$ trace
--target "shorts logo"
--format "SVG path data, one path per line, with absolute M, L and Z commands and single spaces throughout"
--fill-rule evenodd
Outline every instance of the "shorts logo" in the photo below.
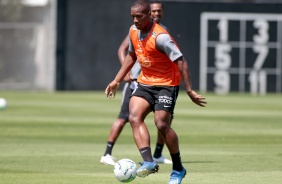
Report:
M 135 93 L 138 87 L 138 82 L 135 86 L 135 88 L 132 93 L 133 95 Z
M 159 100 L 158 98 L 159 102 L 160 103 L 167 104 L 163 107 L 170 107 L 172 104 L 172 99 L 173 101 L 172 97 L 164 96 L 159 96 Z

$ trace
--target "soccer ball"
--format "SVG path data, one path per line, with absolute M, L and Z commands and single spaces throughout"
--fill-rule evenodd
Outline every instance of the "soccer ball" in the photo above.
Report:
M 0 98 L 0 110 L 5 109 L 7 105 L 7 103 L 5 99 L 4 98 Z
M 114 174 L 118 181 L 119 180 L 120 182 L 127 183 L 133 181 L 136 177 L 136 173 L 137 167 L 134 161 L 133 161 L 129 159 L 122 159 L 115 163 L 114 168 Z

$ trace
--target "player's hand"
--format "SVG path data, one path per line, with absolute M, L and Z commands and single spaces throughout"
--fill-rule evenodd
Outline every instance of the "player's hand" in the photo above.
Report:
M 115 97 L 116 93 L 116 91 L 117 91 L 120 84 L 120 83 L 114 80 L 115 81 L 113 81 L 109 84 L 105 90 L 105 93 L 108 98 L 110 98 L 110 99 Z
M 187 93 L 193 102 L 198 105 L 202 107 L 206 107 L 204 106 L 208 103 L 205 101 L 204 102 L 205 98 L 200 95 L 198 95 L 195 91 L 191 90 L 193 91 L 187 92 Z

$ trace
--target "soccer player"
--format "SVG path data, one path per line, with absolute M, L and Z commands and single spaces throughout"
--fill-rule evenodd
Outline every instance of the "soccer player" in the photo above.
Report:
M 140 66 L 137 61 L 131 71 L 127 74 L 123 80 L 127 82 L 123 89 L 123 93 L 122 104 L 120 112 L 117 118 L 112 125 L 108 139 L 106 149 L 104 154 L 101 158 L 99 162 L 108 165 L 115 165 L 115 159 L 112 155 L 112 150 L 114 145 L 125 125 L 128 121 L 129 111 L 129 103 L 130 97 L 137 83 L 137 78 L 139 75 L 141 70 Z M 158 131 L 157 141 L 153 157 L 154 161 L 158 163 L 173 164 L 171 160 L 167 159 L 162 155 L 162 151 L 165 143 L 163 138 Z M 151 16 L 152 20 L 160 25 L 167 30 L 167 28 L 163 25 L 160 22 L 163 15 L 163 4 L 159 1 L 150 1 Z M 127 35 L 120 46 L 118 50 L 118 54 L 119 60 L 122 64 L 128 50 L 129 44 L 129 36 Z
M 129 31 L 130 41 L 129 48 L 123 64 L 113 81 L 106 87 L 105 92 L 106 96 L 110 98 L 114 98 L 118 89 L 120 83 L 133 66 L 137 58 L 141 66 L 141 72 L 137 79 L 138 84 L 132 94 L 129 105 L 129 121 L 131 125 L 135 142 L 143 159 L 141 166 L 137 170 L 137 176 L 141 177 L 145 177 L 150 174 L 158 171 L 159 167 L 153 160 L 150 144 L 150 134 L 144 121 L 147 115 L 153 111 L 155 124 L 158 130 L 164 138 L 172 159 L 172 172 L 170 176 L 169 184 L 180 184 L 186 173 L 186 169 L 182 166 L 178 137 L 176 133 L 170 126 L 170 120 L 173 113 L 179 90 L 179 86 L 182 78 L 184 84 L 186 93 L 194 103 L 202 107 L 206 106 L 205 98 L 195 92 L 192 87 L 188 64 L 175 41 L 167 31 L 158 24 L 153 22 L 150 17 L 150 9 L 149 4 L 144 1 L 135 1 L 131 7 L 131 14 L 134 25 L 131 26 Z

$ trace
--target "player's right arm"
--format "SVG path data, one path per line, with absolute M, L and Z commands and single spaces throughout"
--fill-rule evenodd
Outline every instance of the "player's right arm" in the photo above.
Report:
M 119 47 L 117 55 L 118 53 L 118 56 L 119 60 L 121 64 L 123 63 L 128 51 L 129 43 L 129 35 L 127 35 L 124 39 L 120 46 Z
M 120 46 L 118 50 L 118 57 L 121 64 L 123 64 L 124 61 L 127 53 L 128 51 L 129 44 L 130 38 L 129 40 L 129 35 L 127 35 L 124 39 Z M 131 80 L 130 71 L 124 78 L 123 80 L 126 82 L 131 82 Z

